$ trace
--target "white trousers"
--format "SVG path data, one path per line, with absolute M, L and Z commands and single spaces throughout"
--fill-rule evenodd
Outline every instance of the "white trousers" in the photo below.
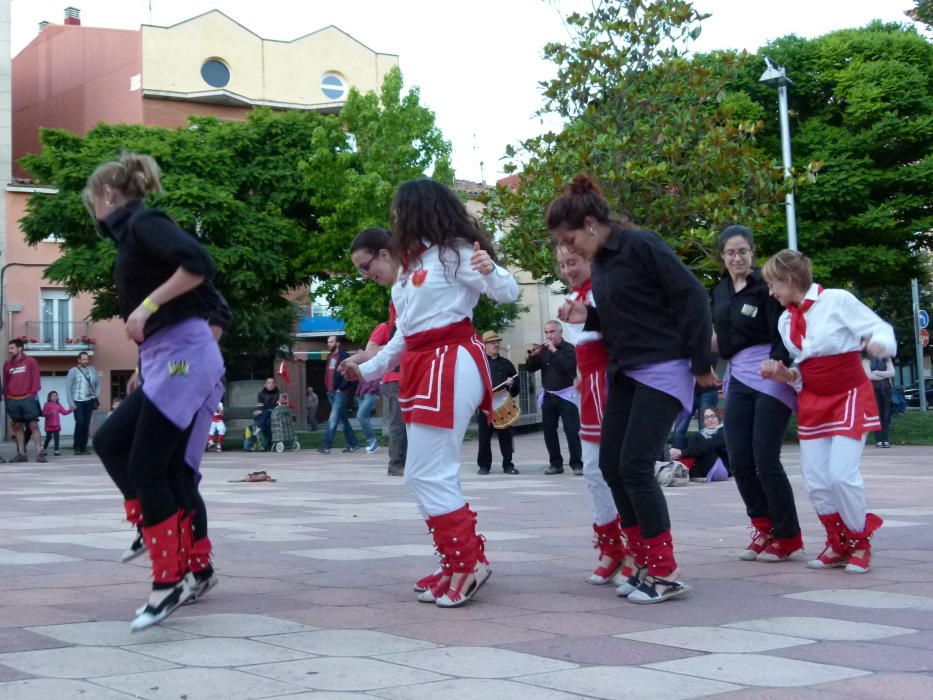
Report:
M 865 443 L 865 436 L 858 440 L 843 435 L 809 440 L 800 440 L 801 474 L 815 511 L 820 515 L 839 512 L 846 527 L 853 532 L 862 532 L 865 526 L 866 504 L 863 480 L 860 471 L 860 459 Z
M 465 505 L 459 474 L 461 465 L 460 450 L 469 421 L 478 408 L 483 396 L 483 383 L 475 362 L 465 348 L 459 347 L 457 355 L 455 373 L 454 425 L 452 429 L 441 428 L 413 423 L 406 424 L 408 447 L 406 458 L 404 479 L 406 487 L 415 499 L 423 517 L 439 516 L 459 509 Z
M 211 422 L 209 432 L 209 436 L 212 437 L 215 435 L 225 436 L 226 432 L 226 427 L 223 421 L 217 422 Z
M 598 525 L 604 525 L 616 519 L 618 515 L 611 491 L 606 483 L 599 467 L 599 452 L 600 444 L 581 439 L 583 466 L 583 474 L 586 485 L 591 497 L 594 523 Z

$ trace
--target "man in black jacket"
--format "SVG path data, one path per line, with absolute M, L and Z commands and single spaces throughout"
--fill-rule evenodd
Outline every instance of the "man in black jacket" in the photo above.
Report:
M 579 397 L 574 385 L 577 374 L 575 347 L 562 339 L 562 327 L 559 321 L 553 320 L 545 324 L 545 341 L 529 350 L 525 368 L 530 372 L 540 370 L 543 390 L 542 413 L 544 437 L 549 456 L 550 467 L 544 473 L 548 475 L 564 473 L 563 462 L 557 430 L 558 418 L 562 423 L 568 444 L 570 465 L 575 475 L 583 475 L 582 451 L 579 434 L 580 422 L 578 405 Z
M 339 364 L 349 356 L 347 352 L 341 349 L 337 336 L 330 336 L 327 340 L 327 345 L 330 352 L 326 361 L 325 382 L 327 390 L 327 395 L 331 405 L 331 409 L 323 445 L 317 450 L 322 454 L 329 454 L 333 438 L 339 425 L 342 423 L 347 445 L 342 452 L 351 453 L 360 449 L 359 441 L 349 422 L 348 414 L 351 403 L 355 395 L 358 383 L 346 380 L 337 370 Z
M 497 435 L 503 460 L 503 473 L 515 475 L 519 474 L 512 463 L 513 449 L 513 435 L 511 427 L 497 429 L 490 425 L 482 411 L 477 411 L 477 418 L 479 446 L 477 460 L 480 474 L 488 474 L 491 468 L 492 460 L 491 439 L 494 431 Z M 513 364 L 506 358 L 500 355 L 501 338 L 493 331 L 487 331 L 482 336 L 488 361 L 493 389 L 504 384 L 500 391 L 508 391 L 513 397 L 519 394 L 519 385 L 517 378 L 513 379 L 517 373 Z

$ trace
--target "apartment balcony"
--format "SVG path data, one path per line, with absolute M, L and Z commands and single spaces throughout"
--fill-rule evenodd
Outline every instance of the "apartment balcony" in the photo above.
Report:
M 91 323 L 87 321 L 66 322 L 52 321 L 54 322 L 29 321 L 25 322 L 26 332 L 24 336 L 20 336 L 24 343 L 24 347 L 28 354 L 39 357 L 72 356 L 82 351 L 92 355 L 97 341 L 91 334 Z

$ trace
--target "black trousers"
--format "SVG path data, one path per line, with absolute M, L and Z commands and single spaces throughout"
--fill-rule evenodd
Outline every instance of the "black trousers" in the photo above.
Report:
M 889 442 L 889 428 L 891 420 L 892 386 L 888 379 L 882 382 L 878 381 L 872 382 L 880 419 L 881 427 L 880 431 L 874 431 L 875 442 Z
M 570 467 L 576 469 L 582 469 L 582 449 L 579 435 L 580 427 L 579 411 L 576 405 L 546 391 L 543 398 L 542 409 L 542 421 L 545 443 L 549 456 L 549 462 L 551 467 L 562 469 L 563 463 L 558 434 L 558 419 L 562 422 L 568 445 Z
M 801 532 L 792 489 L 780 459 L 781 448 L 791 410 L 777 399 L 755 390 L 732 378 L 730 382 L 726 403 L 724 430 L 730 465 L 749 517 L 771 517 L 774 536 L 778 538 L 792 537 Z
M 54 442 L 54 451 L 59 451 L 60 447 L 60 431 L 47 431 L 46 436 L 44 441 L 43 450 L 47 450 L 49 446 L 50 442 Z
M 655 477 L 655 462 L 662 451 L 673 424 L 681 409 L 680 401 L 670 395 L 639 383 L 623 374 L 609 380 L 609 390 L 603 417 L 599 463 L 602 474 L 613 495 L 623 528 L 639 525 L 642 537 L 649 538 L 659 535 L 670 528 L 669 514 L 665 497 Z
M 180 430 L 166 418 L 141 390 L 136 390 L 129 395 L 98 429 L 94 437 L 94 448 L 112 479 L 126 499 L 139 498 L 145 526 L 151 526 L 163 521 L 180 509 L 194 513 L 192 523 L 193 539 L 197 540 L 207 536 L 207 515 L 204 503 L 198 491 L 194 471 L 184 462 L 184 454 L 191 428 Z
M 75 402 L 74 420 L 75 424 L 73 440 L 73 447 L 76 452 L 86 452 L 89 434 L 89 428 L 94 409 L 96 399 L 92 399 L 87 401 L 81 401 Z
M 504 471 L 514 467 L 512 460 L 514 451 L 513 434 L 511 427 L 503 429 L 495 429 L 488 422 L 486 416 L 478 410 L 477 415 L 478 436 L 479 448 L 478 446 L 477 464 L 481 470 L 490 470 L 492 463 L 491 441 L 493 433 L 497 434 L 499 446 L 502 455 Z

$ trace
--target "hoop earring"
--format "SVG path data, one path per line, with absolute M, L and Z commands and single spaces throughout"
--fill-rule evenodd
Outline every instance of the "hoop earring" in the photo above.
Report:
M 109 207 L 113 207 L 113 202 L 110 200 L 105 200 L 105 205 Z

